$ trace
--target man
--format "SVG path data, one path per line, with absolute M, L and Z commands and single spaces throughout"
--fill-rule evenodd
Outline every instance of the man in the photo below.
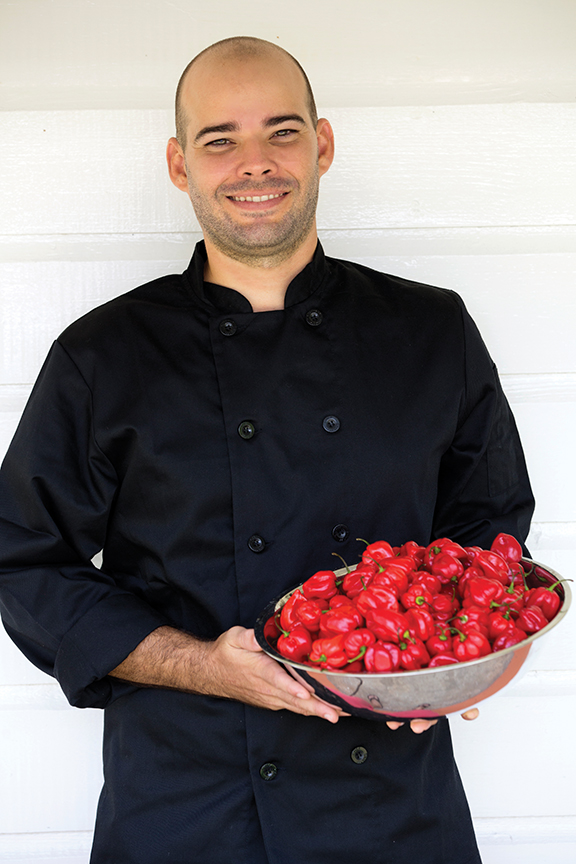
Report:
M 168 143 L 170 179 L 191 198 L 205 237 L 185 274 L 157 280 L 95 310 L 67 329 L 50 352 L 2 471 L 1 508 L 4 542 L 0 582 L 4 621 L 9 634 L 34 663 L 57 677 L 73 705 L 106 708 L 104 751 L 105 783 L 98 810 L 92 864 L 222 864 L 318 864 L 355 861 L 466 864 L 480 861 L 452 752 L 447 721 L 387 725 L 347 716 L 312 696 L 258 649 L 251 626 L 267 601 L 328 564 L 335 549 L 356 561 L 359 537 L 427 543 L 437 535 L 485 545 L 501 530 L 525 539 L 533 504 L 517 433 L 490 359 L 458 296 L 324 257 L 316 236 L 315 213 L 319 179 L 333 159 L 333 133 L 327 120 L 316 120 L 313 97 L 301 67 L 277 45 L 240 37 L 212 45 L 188 66 L 177 90 L 177 137 Z M 89 562 L 103 548 L 102 571 Z

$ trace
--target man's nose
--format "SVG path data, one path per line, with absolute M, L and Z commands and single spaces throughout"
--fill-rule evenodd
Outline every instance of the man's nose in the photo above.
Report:
M 238 174 L 242 176 L 260 176 L 275 173 L 277 169 L 276 162 L 272 159 L 267 145 L 256 142 L 251 142 L 245 144 L 242 148 L 238 168 Z

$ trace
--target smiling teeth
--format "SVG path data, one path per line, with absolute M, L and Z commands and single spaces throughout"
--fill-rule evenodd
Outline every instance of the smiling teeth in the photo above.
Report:
M 233 196 L 233 200 L 244 202 L 244 201 L 253 202 L 265 202 L 265 201 L 281 197 L 282 192 L 281 194 L 276 194 L 257 196 Z

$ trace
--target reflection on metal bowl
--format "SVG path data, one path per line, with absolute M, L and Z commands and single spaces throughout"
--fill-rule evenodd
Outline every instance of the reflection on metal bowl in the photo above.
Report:
M 462 712 L 501 690 L 516 676 L 524 665 L 536 641 L 547 635 L 565 616 L 571 603 L 571 591 L 565 582 L 556 588 L 562 599 L 562 604 L 554 619 L 544 628 L 517 645 L 472 661 L 433 668 L 382 674 L 329 672 L 306 665 L 289 661 L 268 644 L 264 636 L 264 624 L 286 602 L 292 591 L 269 603 L 256 623 L 255 632 L 258 643 L 267 654 L 281 663 L 297 679 L 311 686 L 319 697 L 357 716 L 381 720 L 421 718 L 431 719 L 457 712 Z M 549 585 L 561 578 L 555 571 L 529 559 L 522 559 L 522 563 L 534 569 L 527 577 L 529 587 Z M 346 574 L 345 570 L 335 571 L 340 576 Z

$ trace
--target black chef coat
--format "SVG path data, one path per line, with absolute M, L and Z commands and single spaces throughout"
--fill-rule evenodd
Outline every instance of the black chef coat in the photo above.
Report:
M 210 639 L 235 624 L 250 627 L 268 600 L 334 562 L 333 550 L 355 563 L 363 547 L 356 539 L 427 542 L 442 535 L 467 544 L 487 545 L 500 530 L 525 539 L 533 503 L 516 429 L 493 364 L 458 295 L 325 257 L 319 245 L 312 261 L 289 285 L 284 310 L 255 313 L 239 292 L 203 282 L 205 247 L 200 243 L 186 272 L 149 283 L 90 312 L 66 330 L 53 347 L 36 384 L 0 476 L 0 596 L 6 630 L 31 661 L 57 678 L 72 705 L 106 708 L 104 751 L 105 783 L 98 814 L 92 864 L 265 864 L 331 864 L 365 860 L 375 864 L 466 864 L 478 861 L 468 810 L 453 759 L 447 720 L 419 737 L 405 727 L 395 733 L 379 722 L 344 717 L 335 727 L 319 719 L 254 708 L 232 701 L 132 685 L 106 676 L 150 631 L 165 623 Z M 102 570 L 89 561 L 103 548 Z

